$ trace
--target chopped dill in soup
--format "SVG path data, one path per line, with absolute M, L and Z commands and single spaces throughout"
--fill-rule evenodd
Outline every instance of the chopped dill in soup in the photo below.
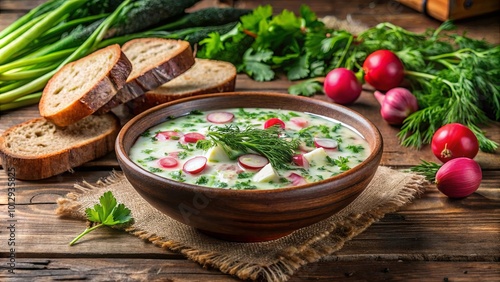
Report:
M 320 181 L 334 176 L 353 168 L 367 158 L 370 153 L 369 145 L 363 137 L 348 126 L 330 118 L 308 113 L 286 110 L 251 108 L 237 108 L 205 112 L 195 111 L 181 117 L 171 119 L 155 126 L 143 133 L 131 148 L 129 153 L 130 159 L 143 168 L 160 176 L 181 182 L 209 187 L 231 189 L 271 189 L 294 186 Z

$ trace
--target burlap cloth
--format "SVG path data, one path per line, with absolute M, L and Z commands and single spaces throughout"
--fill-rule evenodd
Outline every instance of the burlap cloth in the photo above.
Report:
M 243 279 L 270 281 L 286 281 L 302 266 L 319 260 L 342 248 L 345 242 L 362 232 L 374 222 L 380 219 L 387 213 L 393 212 L 424 192 L 425 179 L 420 176 L 395 170 L 381 166 L 367 188 L 353 203 L 337 214 L 319 223 L 306 227 L 278 240 L 259 243 L 237 243 L 218 240 L 204 235 L 191 228 L 164 215 L 145 202 L 133 188 L 121 172 L 113 172 L 109 177 L 94 184 L 83 182 L 74 185 L 80 192 L 72 193 L 58 200 L 57 215 L 85 220 L 84 210 L 98 203 L 98 198 L 106 191 L 112 191 L 119 203 L 123 203 L 131 209 L 135 222 L 124 230 L 138 237 L 147 240 L 160 247 L 178 252 L 205 267 L 213 267 L 221 271 Z

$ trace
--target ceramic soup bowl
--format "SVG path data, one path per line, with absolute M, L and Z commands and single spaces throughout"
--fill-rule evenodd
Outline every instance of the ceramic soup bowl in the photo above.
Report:
M 136 116 L 124 125 L 116 139 L 116 153 L 120 166 L 129 182 L 144 199 L 159 211 L 180 222 L 197 229 L 201 232 L 220 239 L 241 242 L 255 242 L 273 240 L 287 235 L 299 229 L 316 223 L 333 215 L 351 203 L 367 186 L 376 172 L 382 156 L 383 141 L 379 131 L 369 120 L 347 107 L 311 98 L 275 93 L 244 92 L 209 94 L 183 99 L 160 105 Z M 356 166 L 340 174 L 317 182 L 304 184 L 298 186 L 264 190 L 238 190 L 206 187 L 180 182 L 157 175 L 138 166 L 129 156 L 130 149 L 140 135 L 150 128 L 169 119 L 182 116 L 193 111 L 223 110 L 229 108 L 260 108 L 281 109 L 311 113 L 335 119 L 354 128 L 368 143 L 370 152 L 366 159 Z

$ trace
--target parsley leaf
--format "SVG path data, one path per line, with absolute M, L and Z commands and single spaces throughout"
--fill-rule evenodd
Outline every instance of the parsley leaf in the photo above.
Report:
M 243 68 L 246 73 L 257 81 L 269 81 L 273 79 L 275 75 L 274 71 L 265 62 L 269 61 L 272 57 L 273 52 L 268 50 L 264 50 L 253 52 L 255 51 L 251 48 L 245 52 L 244 57 L 244 61 Z
M 111 191 L 106 191 L 99 199 L 100 204 L 96 204 L 93 208 L 87 208 L 85 211 L 87 218 L 92 224 L 92 226 L 86 229 L 79 235 L 71 241 L 69 245 L 73 245 L 81 238 L 85 235 L 94 230 L 100 227 L 105 226 L 114 226 L 114 225 L 130 223 L 133 219 L 130 214 L 132 212 L 123 204 L 117 204 L 117 200 L 113 195 Z
M 319 93 L 321 93 L 323 89 L 323 86 L 321 82 L 320 82 L 316 79 L 309 79 L 293 85 L 288 88 L 288 92 L 291 94 L 295 95 L 299 95 L 303 96 L 310 97 L 314 96 L 314 94 Z

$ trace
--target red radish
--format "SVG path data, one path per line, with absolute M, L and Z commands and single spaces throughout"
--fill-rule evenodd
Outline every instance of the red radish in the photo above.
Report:
M 476 156 L 479 150 L 479 143 L 477 138 L 473 132 L 466 126 L 459 123 L 451 123 L 443 126 L 434 133 L 431 143 L 431 148 L 435 156 L 444 163 L 454 158 L 465 157 L 472 159 Z
M 160 141 L 173 140 L 179 140 L 182 135 L 180 132 L 176 131 L 161 131 L 163 132 L 158 132 L 155 137 L 156 139 Z
M 387 91 L 400 85 L 404 78 L 404 68 L 403 64 L 397 55 L 390 51 L 381 49 L 383 50 L 378 50 L 368 55 L 363 64 L 364 77 L 365 81 L 378 90 L 383 91 Z
M 189 132 L 191 133 L 186 133 L 184 136 L 184 141 L 188 143 L 195 143 L 199 140 L 204 140 L 205 138 L 206 137 L 202 134 L 195 132 Z
M 183 171 L 190 174 L 195 174 L 199 173 L 205 169 L 207 162 L 207 158 L 203 156 L 197 156 L 195 157 L 190 159 L 184 163 L 183 167 Z
M 329 149 L 333 149 L 337 148 L 338 144 L 339 143 L 335 140 L 327 138 L 314 138 L 314 143 L 316 147 L 320 148 Z
M 309 164 L 306 158 L 303 157 L 303 154 L 297 154 L 292 157 L 292 162 L 299 166 L 301 166 L 305 168 L 308 168 L 309 166 Z
M 281 119 L 277 118 L 269 118 L 264 124 L 264 128 L 266 129 L 272 126 L 278 125 L 283 129 L 285 128 L 285 124 Z
M 215 112 L 207 115 L 207 120 L 210 122 L 220 124 L 227 123 L 232 121 L 235 115 L 229 112 Z
M 289 179 L 295 187 L 296 186 L 306 184 L 307 184 L 307 182 L 304 177 L 303 177 L 300 175 L 295 173 L 291 173 L 288 177 Z
M 255 154 L 246 154 L 239 157 L 238 160 L 239 163 L 242 167 L 250 169 L 259 169 L 263 167 L 269 163 L 268 159 L 263 156 Z
M 302 128 L 307 126 L 308 124 L 308 120 L 302 117 L 293 117 L 289 120 L 293 123 L 298 126 Z
M 391 89 L 384 94 L 378 91 L 374 91 L 374 96 L 381 105 L 380 113 L 383 118 L 387 123 L 395 125 L 399 125 L 403 124 L 403 122 L 409 115 L 418 110 L 418 102 L 416 97 L 408 90 L 400 87 L 396 87 Z
M 164 157 L 158 160 L 158 163 L 161 167 L 166 168 L 172 168 L 177 166 L 178 165 L 178 161 L 173 157 L 167 156 L 168 157 Z
M 480 165 L 472 159 L 465 157 L 460 157 L 451 160 L 442 165 L 437 172 L 435 176 L 437 188 L 444 194 L 451 198 L 461 198 L 466 197 L 475 192 L 480 186 L 482 179 L 482 171 Z
M 167 156 L 175 158 L 178 158 L 179 152 L 180 151 L 176 151 L 172 152 L 169 152 L 167 155 Z
M 350 104 L 357 100 L 361 93 L 362 89 L 362 85 L 358 80 L 354 72 L 348 69 L 344 68 L 338 68 L 330 71 L 325 78 L 323 87 L 326 95 L 328 97 L 334 102 L 343 105 Z

